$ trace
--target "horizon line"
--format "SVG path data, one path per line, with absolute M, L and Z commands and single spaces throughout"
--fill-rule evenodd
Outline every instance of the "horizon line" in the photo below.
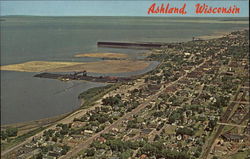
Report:
M 157 18 L 172 17 L 181 17 L 185 18 L 190 17 L 196 18 L 194 17 L 201 18 L 249 18 L 249 15 L 245 16 L 204 16 L 188 15 L 183 16 L 173 15 L 175 16 L 171 15 L 165 15 L 164 17 L 164 14 L 158 15 L 153 15 L 149 16 L 143 15 L 117 15 L 119 16 L 113 15 L 24 15 L 26 14 L 22 15 L 13 15 L 15 14 L 11 15 L 12 14 L 8 15 L 0 15 L 0 17 L 15 16 L 25 16 L 42 17 L 148 17 L 152 18 L 153 17 Z

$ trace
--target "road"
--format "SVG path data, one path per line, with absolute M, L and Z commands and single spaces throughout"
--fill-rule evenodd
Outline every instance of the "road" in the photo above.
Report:
M 216 124 L 221 125 L 231 126 L 244 128 L 247 126 L 245 125 L 240 125 L 236 124 L 224 123 L 219 122 Z

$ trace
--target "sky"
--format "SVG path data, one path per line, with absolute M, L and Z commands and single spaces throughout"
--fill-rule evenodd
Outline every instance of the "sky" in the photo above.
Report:
M 179 16 L 197 16 L 195 13 L 195 6 L 197 3 L 206 4 L 213 7 L 227 7 L 235 5 L 240 8 L 240 14 L 225 14 L 207 15 L 203 14 L 198 16 L 220 16 L 241 17 L 248 17 L 249 13 L 249 0 L 236 0 L 232 1 L 224 0 L 217 1 L 213 0 L 208 1 L 190 0 L 184 1 L 178 0 L 180 1 L 169 0 L 171 1 L 163 0 L 138 0 L 134 1 L 130 0 L 125 1 L 123 0 L 98 0 L 90 1 L 86 0 L 76 1 L 78 0 L 70 1 L 58 1 L 60 0 L 52 1 L 42 1 L 34 0 L 22 1 L 4 0 L 0 0 L 0 15 L 25 15 L 48 16 L 173 16 L 169 14 L 159 15 L 147 15 L 148 8 L 154 3 L 159 4 L 165 4 L 169 3 L 171 7 L 181 7 L 184 3 L 188 4 L 186 9 L 187 13 L 186 15 L 176 15 Z

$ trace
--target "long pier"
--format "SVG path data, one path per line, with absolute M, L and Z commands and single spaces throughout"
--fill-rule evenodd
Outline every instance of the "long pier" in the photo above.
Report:
M 118 48 L 125 48 L 142 49 L 149 49 L 165 47 L 173 47 L 177 45 L 178 45 L 178 43 L 174 44 L 175 43 L 160 43 L 146 42 L 142 43 L 132 42 L 131 43 L 127 42 L 97 42 L 97 46 L 99 47 L 103 47 Z

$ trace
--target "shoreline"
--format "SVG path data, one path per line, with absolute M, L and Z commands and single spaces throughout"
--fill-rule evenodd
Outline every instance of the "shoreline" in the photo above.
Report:
M 84 101 L 82 99 L 81 102 L 80 107 L 75 110 L 71 112 L 58 115 L 46 118 L 44 118 L 36 120 L 15 123 L 10 124 L 6 124 L 2 125 L 1 123 L 1 131 L 3 128 L 10 127 L 15 127 L 19 126 L 17 127 L 22 127 L 30 124 L 34 124 L 38 122 L 43 122 L 47 120 L 52 120 L 56 118 L 59 118 L 61 116 L 65 116 L 60 118 L 62 119 L 68 116 L 81 109 L 81 105 L 82 105 Z M 223 36 L 230 33 L 232 31 L 226 31 L 228 32 L 223 32 L 222 34 L 218 35 L 207 35 L 210 36 L 214 36 L 218 38 L 222 38 L 217 36 Z M 143 74 L 142 75 L 148 74 L 149 73 L 154 70 L 162 64 L 160 62 L 155 68 Z M 147 57 L 150 56 L 150 55 L 155 53 L 154 50 L 152 50 L 146 53 Z M 245 30 L 246 28 L 242 29 L 234 30 L 233 31 L 236 31 Z M 54 121 L 50 122 L 50 124 L 52 124 L 57 121 L 52 122 Z M 141 76 L 141 75 L 136 75 L 138 76 L 134 76 L 136 77 Z M 203 39 L 206 40 L 210 40 L 208 39 Z M 4 71 L 6 70 L 2 70 L 0 71 Z M 83 92 L 89 91 L 87 90 Z M 43 127 L 45 125 L 44 123 Z M 199 38 L 201 37 L 200 35 Z
M 67 113 L 61 114 L 58 115 L 45 118 L 43 118 L 35 120 L 21 122 L 6 124 L 1 124 L 1 130 L 4 129 L 11 127 L 21 128 L 23 127 L 27 127 L 31 125 L 36 125 L 38 126 L 32 128 L 34 129 L 40 126 L 44 126 L 52 124 L 68 116 L 81 109 L 83 109 L 80 107 L 84 104 L 84 100 L 82 99 L 80 99 L 80 104 L 78 108 L 77 109 Z M 131 77 L 134 77 L 136 79 L 153 71 L 158 67 L 159 67 L 161 63 L 159 62 L 153 69 L 147 70 L 147 72 L 141 74 L 135 75 L 131 75 Z M 150 64 L 149 66 L 145 68 L 145 69 L 149 67 L 154 64 Z M 86 92 L 90 89 L 87 89 L 87 90 L 83 92 Z M 46 123 L 44 124 L 38 124 L 40 123 Z M 99 87 L 95 87 L 93 88 L 97 88 Z M 129 72 L 128 72 L 126 73 L 131 73 Z
M 68 115 L 72 114 L 76 111 L 80 109 L 81 109 L 81 104 L 82 106 L 83 101 L 81 101 L 80 107 L 75 110 L 71 112 L 58 115 L 46 118 L 44 118 L 36 120 L 22 122 L 7 124 L 2 125 L 1 123 L 1 129 L 7 127 L 16 126 L 14 127 L 18 126 L 20 127 L 28 125 L 29 123 L 33 124 L 39 122 L 43 122 L 47 120 L 53 120 L 55 118 L 59 118 L 61 116 L 65 116 L 61 118 L 65 118 Z M 209 36 L 214 36 L 215 38 L 219 38 L 223 37 L 223 36 L 232 32 L 233 31 L 239 31 L 249 29 L 247 28 L 244 28 L 240 29 L 234 29 L 231 31 L 227 31 L 220 33 L 216 35 L 217 34 L 211 35 L 206 35 Z M 159 63 L 155 68 L 147 72 L 140 75 L 136 75 L 133 77 L 139 77 L 139 76 L 147 74 L 154 70 L 158 67 L 159 67 L 161 63 Z M 156 52 L 158 51 L 156 50 L 157 51 L 151 50 L 144 54 L 148 56 L 147 57 Z M 208 39 L 203 39 L 206 40 L 210 40 Z M 203 36 L 199 36 L 199 38 L 201 37 Z M 0 71 L 4 71 L 6 70 L 2 70 Z M 87 90 L 83 92 L 89 91 Z M 219 37 L 220 35 L 221 37 Z M 52 123 L 51 121 L 50 123 Z M 19 126 L 20 125 L 22 126 Z
M 235 29 L 224 31 L 219 31 L 221 32 L 217 31 L 214 31 L 216 32 L 207 35 L 197 36 L 197 38 L 200 38 L 202 40 L 209 40 L 219 38 L 221 38 L 230 33 L 236 31 L 245 30 L 250 28 L 244 28 L 244 27 L 240 29 Z
M 72 113 L 73 112 L 67 112 L 69 113 L 60 114 L 58 115 L 45 118 L 43 118 L 35 120 L 21 122 L 6 124 L 1 124 L 1 130 L 8 129 L 6 128 L 11 128 L 13 127 L 18 128 L 18 135 L 21 135 L 27 132 L 32 130 L 43 126 L 47 126 L 56 122 L 64 118 L 68 115 Z
M 33 125 L 36 125 L 36 127 L 43 125 L 46 125 L 51 124 L 57 121 L 58 120 L 63 118 L 72 113 L 73 113 L 78 110 L 81 109 L 81 105 L 85 102 L 82 100 L 80 100 L 80 103 L 77 108 L 73 111 L 66 113 L 44 118 L 36 119 L 28 121 L 16 122 L 15 123 L 1 124 L 1 130 L 4 129 L 11 127 L 23 128 L 24 127 L 29 127 Z M 101 74 L 97 73 L 89 72 L 90 75 L 97 76 L 112 76 L 123 77 L 124 74 L 126 75 L 124 77 L 132 77 L 137 78 L 150 72 L 157 68 L 157 67 L 161 64 L 155 61 L 150 61 L 150 64 L 142 70 L 135 71 L 131 72 L 121 73 L 117 73 Z M 90 89 L 88 89 L 82 92 L 81 93 L 88 91 Z M 95 87 L 93 88 L 99 88 L 97 87 L 99 86 Z M 53 120 L 49 122 L 48 122 L 49 120 Z M 35 128 L 35 126 L 32 127 Z M 5 70 L 0 70 L 3 71 Z M 45 124 L 40 124 L 43 123 Z

